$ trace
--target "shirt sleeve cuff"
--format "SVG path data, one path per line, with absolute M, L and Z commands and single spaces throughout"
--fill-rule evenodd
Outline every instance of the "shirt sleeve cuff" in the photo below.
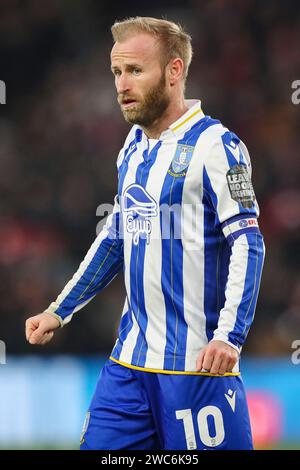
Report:
M 221 333 L 217 333 L 217 331 L 212 339 L 212 340 L 216 340 L 221 341 L 227 344 L 237 351 L 240 354 L 242 347 L 234 344 L 227 339 L 226 335 L 225 335 Z

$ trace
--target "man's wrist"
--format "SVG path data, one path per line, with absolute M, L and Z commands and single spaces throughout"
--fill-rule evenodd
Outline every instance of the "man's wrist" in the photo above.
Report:
M 57 319 L 59 321 L 60 327 L 61 329 L 64 326 L 63 319 L 58 315 L 57 314 L 50 311 L 46 309 L 43 313 L 46 313 Z
M 241 348 L 242 350 L 241 346 L 238 346 L 229 341 L 225 335 L 218 333 L 216 333 L 212 339 L 212 341 L 214 340 L 221 341 L 225 343 L 230 346 L 237 351 L 240 356 Z

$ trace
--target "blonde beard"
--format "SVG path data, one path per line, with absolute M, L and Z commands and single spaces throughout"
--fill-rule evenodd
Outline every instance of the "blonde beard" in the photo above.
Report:
M 166 92 L 166 83 L 164 73 L 162 73 L 161 77 L 157 85 L 151 88 L 146 94 L 143 101 L 135 104 L 133 108 L 127 110 L 122 108 L 123 115 L 126 121 L 132 124 L 136 124 L 140 125 L 144 127 L 148 127 L 152 125 L 155 121 L 161 117 L 167 108 L 169 104 L 170 100 Z

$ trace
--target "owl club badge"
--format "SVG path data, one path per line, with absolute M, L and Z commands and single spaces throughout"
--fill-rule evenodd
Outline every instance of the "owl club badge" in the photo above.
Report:
M 175 154 L 168 172 L 170 174 L 177 177 L 180 176 L 185 176 L 186 174 L 186 170 L 188 167 L 192 158 L 194 150 L 195 147 L 184 144 L 178 144 L 176 149 Z

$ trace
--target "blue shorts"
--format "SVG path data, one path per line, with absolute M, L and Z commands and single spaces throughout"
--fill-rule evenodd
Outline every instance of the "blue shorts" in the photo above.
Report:
M 81 439 L 81 449 L 106 450 L 143 450 L 242 449 L 253 449 L 247 402 L 241 376 L 228 376 L 178 375 L 149 372 L 128 368 L 109 359 L 101 371 L 95 392 L 88 411 Z

